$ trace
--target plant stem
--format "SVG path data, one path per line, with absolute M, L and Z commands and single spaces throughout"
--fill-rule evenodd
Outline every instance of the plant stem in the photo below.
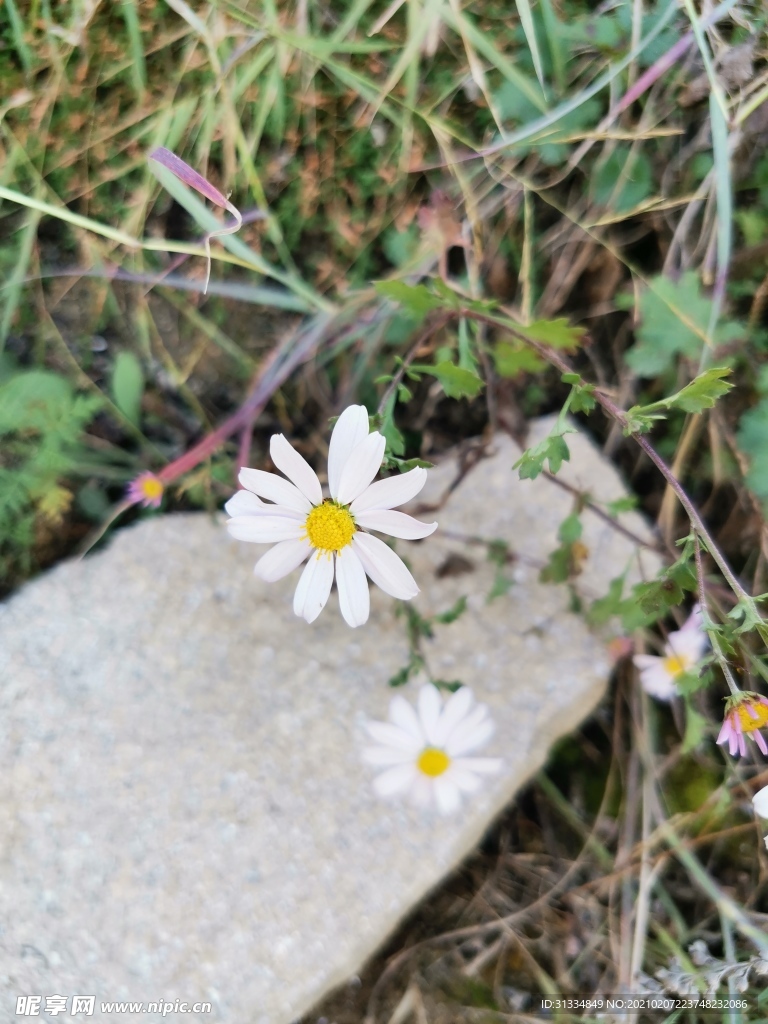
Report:
M 731 672 L 721 648 L 716 632 L 710 623 L 706 602 L 706 595 L 700 542 L 698 536 L 695 532 L 693 536 L 694 544 L 694 550 L 700 603 L 703 615 L 703 622 L 716 657 L 732 695 L 740 696 L 741 692 Z
M 626 415 L 601 388 L 595 388 L 592 393 L 594 398 L 609 415 L 621 425 L 626 435 L 631 437 L 643 450 L 662 475 L 676 495 L 689 518 L 693 529 L 709 552 L 738 599 L 756 610 L 755 602 L 743 587 L 715 543 L 689 496 L 670 468 L 643 434 L 629 430 Z M 532 348 L 544 359 L 563 373 L 576 373 L 566 360 L 554 349 L 526 336 L 524 327 L 517 328 L 510 325 L 505 319 L 479 313 L 473 310 L 465 309 L 452 315 L 477 319 L 500 328 Z

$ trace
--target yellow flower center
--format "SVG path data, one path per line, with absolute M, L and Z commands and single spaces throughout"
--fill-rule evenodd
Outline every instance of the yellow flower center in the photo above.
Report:
M 451 762 L 450 757 L 443 751 L 435 748 L 427 747 L 421 754 L 418 759 L 417 764 L 418 769 L 424 774 L 430 777 L 437 777 L 443 774 L 448 768 Z
M 672 654 L 667 656 L 663 660 L 663 666 L 666 672 L 673 678 L 687 671 L 690 666 L 690 659 Z
M 749 702 L 752 709 L 757 717 L 752 717 L 743 704 L 738 706 L 735 710 L 739 718 L 743 732 L 750 732 L 761 728 L 768 723 L 768 705 L 760 703 L 755 703 Z
M 144 497 L 150 500 L 157 500 L 163 496 L 164 486 L 160 479 L 154 476 L 147 476 L 141 483 L 141 491 Z
M 305 522 L 305 529 L 309 540 L 314 548 L 330 552 L 337 552 L 349 544 L 356 530 L 354 519 L 348 509 L 332 501 L 325 501 L 322 505 L 316 506 L 309 514 Z

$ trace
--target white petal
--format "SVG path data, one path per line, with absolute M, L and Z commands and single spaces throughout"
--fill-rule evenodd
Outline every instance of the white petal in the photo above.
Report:
M 458 786 L 451 779 L 447 774 L 434 779 L 434 795 L 437 806 L 441 814 L 446 815 L 454 813 L 459 808 L 461 800 Z
M 678 692 L 674 677 L 661 666 L 654 666 L 641 670 L 640 675 L 640 683 L 645 691 L 657 699 L 669 702 Z
M 364 761 L 372 765 L 387 766 L 398 764 L 413 763 L 413 755 L 403 750 L 396 749 L 390 746 L 381 746 L 379 747 L 368 747 L 363 750 L 362 755 Z
M 264 509 L 271 508 L 263 503 L 256 495 L 247 490 L 239 490 L 235 495 L 226 502 L 224 508 L 228 515 L 232 517 L 257 514 L 263 514 Z
M 442 709 L 442 700 L 436 687 L 430 683 L 421 687 L 418 696 L 418 708 L 420 721 L 427 741 L 430 745 L 435 745 L 435 735 Z
M 366 438 L 353 449 L 347 459 L 341 472 L 337 498 L 341 504 L 348 504 L 364 492 L 380 469 L 383 458 L 386 444 L 385 438 L 379 432 L 375 431 L 368 434 Z
M 334 567 L 332 558 L 322 551 L 318 551 L 315 555 L 311 556 L 300 578 L 294 597 L 294 610 L 295 614 L 302 617 L 309 623 L 313 622 L 318 616 L 327 602 L 333 580 Z
M 382 540 L 358 531 L 353 537 L 352 544 L 368 576 L 384 591 L 394 597 L 407 600 L 415 597 L 419 590 L 411 574 L 400 558 Z
M 355 551 L 348 545 L 336 554 L 336 579 L 342 616 L 349 626 L 355 628 L 367 622 L 370 609 L 370 600 L 368 582 L 362 565 Z
M 418 716 L 412 705 L 402 696 L 398 694 L 390 702 L 389 716 L 391 721 L 412 737 L 421 748 L 426 742 L 426 737 L 423 732 Z
M 755 813 L 762 818 L 768 818 L 768 786 L 761 788 L 753 797 L 752 800 Z
M 434 735 L 434 742 L 441 747 L 450 737 L 459 722 L 465 718 L 475 700 L 471 687 L 463 686 L 451 695 L 446 703 Z
M 312 550 L 309 540 L 305 537 L 297 540 L 289 540 L 278 543 L 263 555 L 254 568 L 255 575 L 267 582 L 274 582 L 289 574 L 308 557 Z
M 252 518 L 261 517 L 279 517 L 297 521 L 303 524 L 307 517 L 305 513 L 286 506 L 269 503 L 262 503 L 258 505 L 251 504 L 247 511 L 236 511 L 236 517 L 248 516 Z M 260 501 L 257 496 L 248 491 L 241 491 L 237 493 L 246 495 L 256 502 Z M 234 497 L 226 504 L 230 506 L 234 501 Z
M 694 630 L 683 629 L 669 634 L 665 650 L 666 654 L 672 654 L 684 661 L 690 661 L 692 666 L 701 659 L 708 647 L 708 639 L 706 635 Z
M 444 749 L 449 750 L 452 746 L 453 741 L 471 733 L 481 725 L 491 720 L 487 706 L 482 704 L 477 704 L 467 712 L 463 719 L 457 722 L 443 740 Z
M 411 801 L 417 806 L 424 808 L 431 806 L 435 802 L 434 785 L 434 780 L 424 775 L 414 768 L 414 776 L 409 793 Z
M 472 793 L 477 791 L 482 785 L 482 779 L 476 774 L 468 770 L 459 762 L 454 762 L 447 773 L 452 781 L 462 793 Z
M 331 497 L 337 498 L 342 471 L 353 449 L 369 435 L 369 417 L 365 406 L 355 405 L 349 407 L 342 412 L 335 425 L 331 437 L 328 458 L 328 481 Z
M 382 510 L 394 508 L 410 500 L 422 489 L 427 479 L 427 470 L 421 467 L 417 467 L 403 474 L 374 482 L 358 497 L 354 500 L 351 506 L 351 513 L 356 516 L 360 512 L 371 510 Z
M 638 654 L 638 655 L 633 656 L 633 663 L 640 671 L 647 669 L 659 667 L 663 667 L 663 658 L 651 655 Z
M 229 532 L 235 539 L 257 543 L 273 543 L 281 541 L 299 539 L 303 531 L 303 526 L 301 522 L 295 519 L 281 516 L 265 516 L 239 516 L 227 521 L 226 525 Z
M 423 746 L 423 739 L 415 737 L 395 724 L 375 721 L 365 722 L 365 727 L 369 735 L 380 744 L 391 747 L 405 753 L 412 758 L 416 755 Z
M 293 484 L 279 476 L 259 470 L 244 467 L 240 471 L 238 479 L 241 485 L 259 496 L 275 503 L 298 511 L 306 515 L 311 511 L 312 505 L 305 495 Z
M 706 634 L 703 625 L 703 615 L 701 606 L 697 601 L 692 608 L 691 613 L 681 629 L 685 631 L 690 630 Z
M 318 505 L 322 503 L 322 489 L 318 478 L 315 472 L 309 464 L 290 444 L 282 434 L 272 436 L 270 442 L 270 454 L 274 464 L 301 492 L 308 499 L 312 505 Z
M 369 510 L 355 515 L 355 519 L 358 526 L 384 533 L 393 537 L 411 540 L 424 538 L 432 534 L 437 528 L 438 523 L 425 524 L 403 513 L 392 510 Z
M 470 752 L 485 744 L 495 731 L 495 724 L 492 719 L 487 718 L 473 729 L 467 731 L 457 729 L 446 745 L 445 750 L 452 757 L 457 757 Z
M 503 767 L 503 759 L 497 758 L 466 758 L 462 757 L 454 762 L 451 771 L 455 768 L 478 774 L 490 775 L 498 773 Z
M 388 797 L 401 792 L 405 792 L 412 788 L 416 773 L 416 769 L 412 764 L 394 766 L 376 777 L 373 781 L 373 788 L 380 797 Z

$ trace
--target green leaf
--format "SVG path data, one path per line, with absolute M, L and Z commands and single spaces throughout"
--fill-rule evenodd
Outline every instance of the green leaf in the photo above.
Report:
M 387 258 L 394 266 L 399 267 L 407 262 L 415 253 L 418 247 L 419 237 L 418 227 L 414 221 L 406 230 L 401 232 L 392 227 L 382 235 L 382 248 Z
M 705 409 L 713 407 L 716 401 L 734 386 L 723 379 L 733 371 L 728 367 L 713 367 L 698 376 L 681 390 L 669 397 L 645 406 L 634 406 L 627 411 L 627 432 L 642 433 L 650 429 L 657 420 L 664 419 L 666 415 L 660 410 L 678 409 L 690 413 L 699 413 Z
M 558 537 L 560 541 L 566 544 L 571 544 L 580 539 L 582 534 L 582 524 L 578 514 L 572 512 L 561 524 L 558 531 Z
M 541 320 L 528 325 L 517 327 L 521 334 L 548 345 L 553 348 L 572 351 L 579 347 L 586 332 L 584 328 L 572 326 L 566 318 L 559 318 L 554 320 Z
M 0 433 L 46 432 L 54 427 L 58 419 L 71 408 L 73 393 L 69 383 L 63 376 L 44 370 L 30 370 L 15 375 L 0 386 Z
M 519 479 L 535 479 L 542 471 L 545 460 L 549 462 L 549 470 L 552 474 L 556 474 L 564 461 L 570 461 L 570 452 L 561 434 L 551 434 L 536 446 L 526 450 L 518 461 L 513 465 L 513 469 L 519 469 Z
M 419 371 L 436 377 L 442 386 L 445 393 L 449 398 L 475 397 L 484 385 L 483 380 L 470 370 L 456 366 L 448 361 L 443 361 L 434 366 L 421 365 L 414 368 Z
M 637 342 L 627 353 L 627 362 L 631 369 L 640 375 L 648 377 L 658 376 L 673 366 L 678 355 L 699 358 L 708 334 L 713 301 L 702 293 L 697 273 L 688 272 L 675 281 L 663 276 L 654 277 L 642 292 L 639 302 L 639 325 L 637 329 Z M 714 342 L 721 343 L 739 336 L 743 328 L 733 323 L 723 323 L 715 333 Z
M 690 702 L 686 701 L 686 722 L 684 738 L 681 752 L 684 754 L 688 753 L 701 745 L 706 737 L 708 732 L 709 724 L 707 717 L 694 709 Z
M 515 345 L 505 341 L 500 341 L 492 351 L 496 372 L 503 377 L 512 378 L 523 372 L 529 372 L 534 373 L 543 370 L 547 364 L 530 348 L 524 345 Z
M 679 408 L 688 413 L 698 413 L 708 408 L 712 408 L 717 400 L 733 388 L 733 384 L 724 380 L 733 371 L 728 367 L 713 367 L 698 376 L 668 401 L 675 407 Z
M 595 408 L 596 402 L 594 397 L 595 385 L 589 384 L 579 385 L 574 383 L 572 390 L 569 406 L 569 410 L 575 413 L 581 412 L 586 413 L 590 412 Z
M 420 323 L 430 311 L 445 305 L 440 297 L 436 296 L 424 285 L 417 285 L 413 286 L 397 280 L 378 281 L 373 284 L 379 294 L 400 304 L 404 310 L 415 320 Z
M 443 624 L 449 624 L 457 620 L 463 614 L 467 607 L 467 600 L 466 596 L 461 596 L 451 608 L 434 616 L 434 621 Z
M 746 483 L 756 496 L 764 500 L 768 498 L 768 398 L 763 398 L 759 403 L 742 416 L 737 433 L 737 443 L 750 462 L 746 478 Z M 0 397 L 0 410 L 2 407 L 2 401 Z
M 568 580 L 571 574 L 572 562 L 570 545 L 563 545 L 554 550 L 550 555 L 547 563 L 541 570 L 539 574 L 539 578 L 540 582 L 562 583 Z
M 687 555 L 668 568 L 656 579 L 647 583 L 637 584 L 634 588 L 630 599 L 623 603 L 622 612 L 625 627 L 629 629 L 663 617 L 671 608 L 680 604 L 684 599 L 686 591 L 695 592 L 697 588 L 696 576 Z M 646 618 L 638 620 L 637 615 L 638 608 Z
M 495 574 L 493 583 L 486 598 L 486 604 L 490 604 L 494 600 L 507 594 L 514 585 L 514 580 L 499 570 L 497 570 Z
M 386 444 L 387 452 L 397 456 L 402 455 L 405 451 L 405 441 L 402 434 L 394 423 L 393 414 L 396 397 L 393 393 L 383 413 L 379 429 L 386 440 Z
M 112 392 L 115 403 L 120 410 L 133 425 L 138 426 L 140 421 L 141 403 L 144 387 L 144 378 L 141 365 L 135 354 L 130 351 L 122 351 L 118 355 L 114 365 L 112 377 Z
M 635 152 L 627 145 L 618 144 L 608 157 L 596 170 L 591 179 L 591 191 L 595 201 L 602 206 L 606 206 L 613 212 L 622 212 L 631 209 L 651 195 L 653 188 L 653 176 L 651 166 L 647 158 L 640 152 Z
M 606 510 L 610 516 L 615 517 L 624 512 L 631 511 L 637 508 L 638 500 L 635 495 L 629 495 L 606 503 Z
M 612 578 L 610 583 L 608 593 L 603 597 L 595 600 L 591 605 L 587 613 L 587 620 L 590 625 L 595 626 L 603 625 L 616 615 L 620 614 L 622 601 L 622 597 L 625 580 L 624 576 Z

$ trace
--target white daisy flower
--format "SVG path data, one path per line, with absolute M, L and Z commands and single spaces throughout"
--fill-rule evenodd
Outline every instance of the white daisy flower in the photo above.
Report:
M 295 591 L 294 612 L 309 622 L 314 621 L 327 603 L 335 573 L 342 616 L 352 628 L 365 624 L 369 615 L 369 594 L 366 573 L 386 594 L 409 601 L 420 591 L 406 565 L 384 542 L 365 531 L 371 530 L 401 539 L 421 539 L 433 533 L 438 523 L 424 524 L 394 508 L 416 496 L 426 481 L 426 469 L 416 468 L 399 476 L 373 482 L 384 457 L 385 439 L 378 431 L 369 432 L 368 411 L 360 405 L 346 408 L 332 431 L 328 461 L 329 498 L 324 499 L 319 479 L 312 468 L 281 434 L 272 436 L 269 449 L 273 463 L 288 479 L 256 469 L 242 468 L 238 477 L 243 489 L 224 505 L 231 518 L 226 524 L 233 538 L 256 543 L 275 544 L 255 565 L 255 574 L 268 583 L 282 578 L 308 559 Z
M 756 815 L 763 819 L 768 819 L 768 785 L 757 791 L 752 798 L 753 805 Z
M 640 672 L 640 681 L 646 692 L 660 700 L 669 701 L 677 694 L 677 678 L 694 668 L 703 656 L 708 646 L 707 635 L 703 628 L 701 607 L 697 603 L 682 628 L 669 634 L 663 656 L 635 655 L 633 661 Z
M 370 764 L 386 768 L 373 780 L 374 791 L 384 798 L 405 793 L 419 806 L 436 805 L 442 814 L 451 814 L 459 807 L 462 793 L 474 793 L 481 785 L 481 776 L 498 772 L 502 766 L 502 759 L 470 757 L 465 756 L 485 744 L 494 732 L 495 726 L 485 705 L 475 705 L 471 688 L 461 687 L 443 704 L 439 691 L 433 684 L 421 687 L 418 697 L 418 712 L 399 694 L 390 701 L 389 722 L 367 722 L 365 728 L 378 745 L 366 748 L 362 756 Z

